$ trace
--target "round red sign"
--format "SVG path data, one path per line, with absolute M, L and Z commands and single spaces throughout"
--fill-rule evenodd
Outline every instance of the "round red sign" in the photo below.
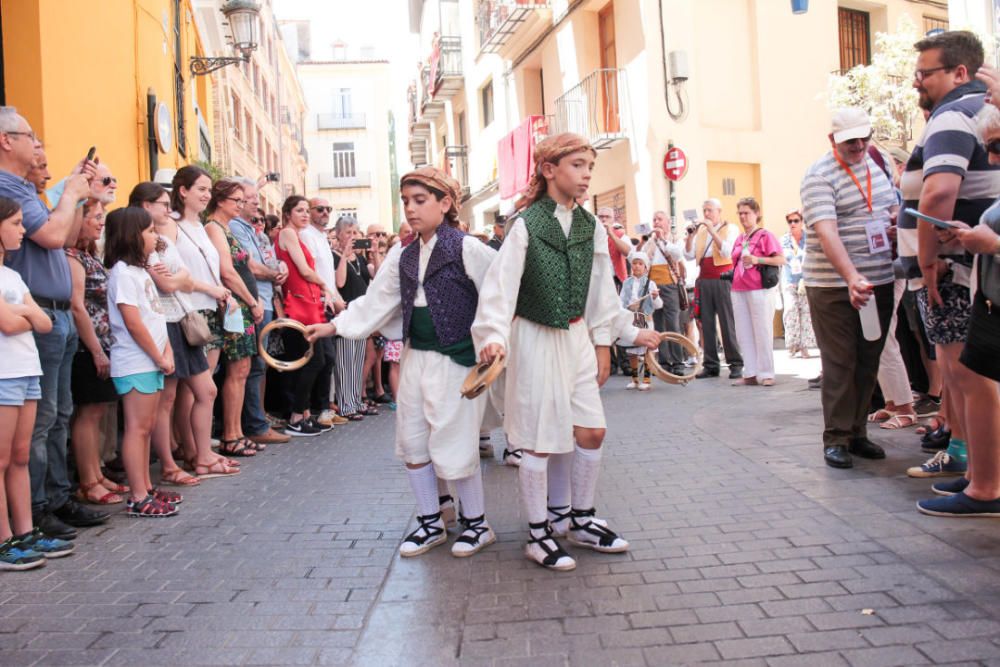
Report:
M 686 173 L 688 169 L 688 162 L 685 154 L 680 148 L 674 147 L 666 152 L 663 164 L 663 168 L 666 178 L 673 181 L 679 181 Z

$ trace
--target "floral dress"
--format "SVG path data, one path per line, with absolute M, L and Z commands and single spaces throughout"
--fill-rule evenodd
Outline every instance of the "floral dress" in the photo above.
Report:
M 84 305 L 93 327 L 96 336 L 104 353 L 109 356 L 112 342 L 111 331 L 108 312 L 107 289 L 108 281 L 108 270 L 92 254 L 73 248 L 68 248 L 65 253 L 70 257 L 80 262 L 84 268 L 85 276 Z
M 234 291 L 233 295 L 240 307 L 243 319 L 243 333 L 224 332 L 223 353 L 228 360 L 234 361 L 253 356 L 257 353 L 256 348 L 255 326 L 249 305 L 239 298 Z M 226 226 L 214 220 L 210 220 L 208 224 L 215 224 L 222 230 L 226 237 L 234 267 L 247 284 L 247 275 L 252 279 L 248 263 L 249 253 L 242 246 Z M 252 285 L 246 284 L 252 295 L 256 293 L 256 285 L 255 280 Z

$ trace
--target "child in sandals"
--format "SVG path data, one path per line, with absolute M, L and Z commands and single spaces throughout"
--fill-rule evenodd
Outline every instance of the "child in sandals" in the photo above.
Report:
M 130 488 L 126 511 L 128 515 L 140 517 L 166 517 L 177 513 L 176 504 L 182 500 L 179 494 L 153 489 L 149 474 L 151 435 L 155 424 L 160 395 L 164 385 L 164 376 L 173 373 L 174 362 L 167 331 L 165 315 L 153 282 L 146 270 L 149 256 L 155 249 L 157 237 L 150 214 L 142 208 L 130 207 L 114 211 L 107 216 L 107 235 L 104 261 L 110 272 L 108 284 L 109 319 L 112 333 L 111 376 L 124 407 L 125 431 L 122 446 L 122 456 Z

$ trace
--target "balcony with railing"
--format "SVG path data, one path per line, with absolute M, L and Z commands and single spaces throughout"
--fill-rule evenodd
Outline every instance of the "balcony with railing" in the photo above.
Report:
M 353 175 L 347 176 L 330 173 L 320 173 L 318 176 L 318 187 L 321 189 L 340 189 L 349 188 L 370 187 L 371 183 L 371 177 L 369 172 L 356 171 Z
M 426 139 L 411 137 L 409 141 L 410 162 L 416 167 L 426 166 L 428 163 L 428 143 Z
M 362 129 L 366 127 L 366 117 L 364 113 L 344 114 L 329 113 L 325 114 L 317 114 L 317 126 L 319 130 L 356 129 Z
M 469 182 L 468 153 L 467 146 L 457 146 L 454 145 L 445 147 L 444 154 L 445 158 L 448 162 L 449 171 L 452 176 L 459 181 L 461 188 L 461 195 L 463 202 L 470 194 L 471 190 Z
M 628 93 L 624 69 L 598 69 L 587 76 L 578 84 L 556 99 L 553 133 L 572 132 L 587 138 L 595 148 L 607 148 L 616 143 L 627 139 L 627 125 Z
M 552 0 L 479 0 L 476 17 L 481 53 L 496 53 L 508 59 L 518 54 L 544 32 L 546 28 L 552 25 Z
M 434 88 L 433 97 L 441 99 L 447 99 L 459 92 L 464 86 L 464 80 L 462 62 L 462 49 L 461 36 L 441 36 L 431 56 L 431 69 L 433 73 Z

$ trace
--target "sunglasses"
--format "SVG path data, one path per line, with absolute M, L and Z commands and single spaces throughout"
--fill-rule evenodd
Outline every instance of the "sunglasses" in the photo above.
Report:
M 332 212 L 333 208 L 330 206 L 316 206 L 311 208 L 311 210 L 314 210 L 320 213 L 324 213 L 328 214 Z
M 796 218 L 794 219 L 786 219 L 787 224 L 799 224 L 803 223 L 801 218 Z
M 101 184 L 106 187 L 113 183 L 117 184 L 117 177 L 105 177 L 99 180 Z
M 996 155 L 1000 155 L 1000 138 L 994 139 L 987 143 L 985 147 L 988 153 Z

